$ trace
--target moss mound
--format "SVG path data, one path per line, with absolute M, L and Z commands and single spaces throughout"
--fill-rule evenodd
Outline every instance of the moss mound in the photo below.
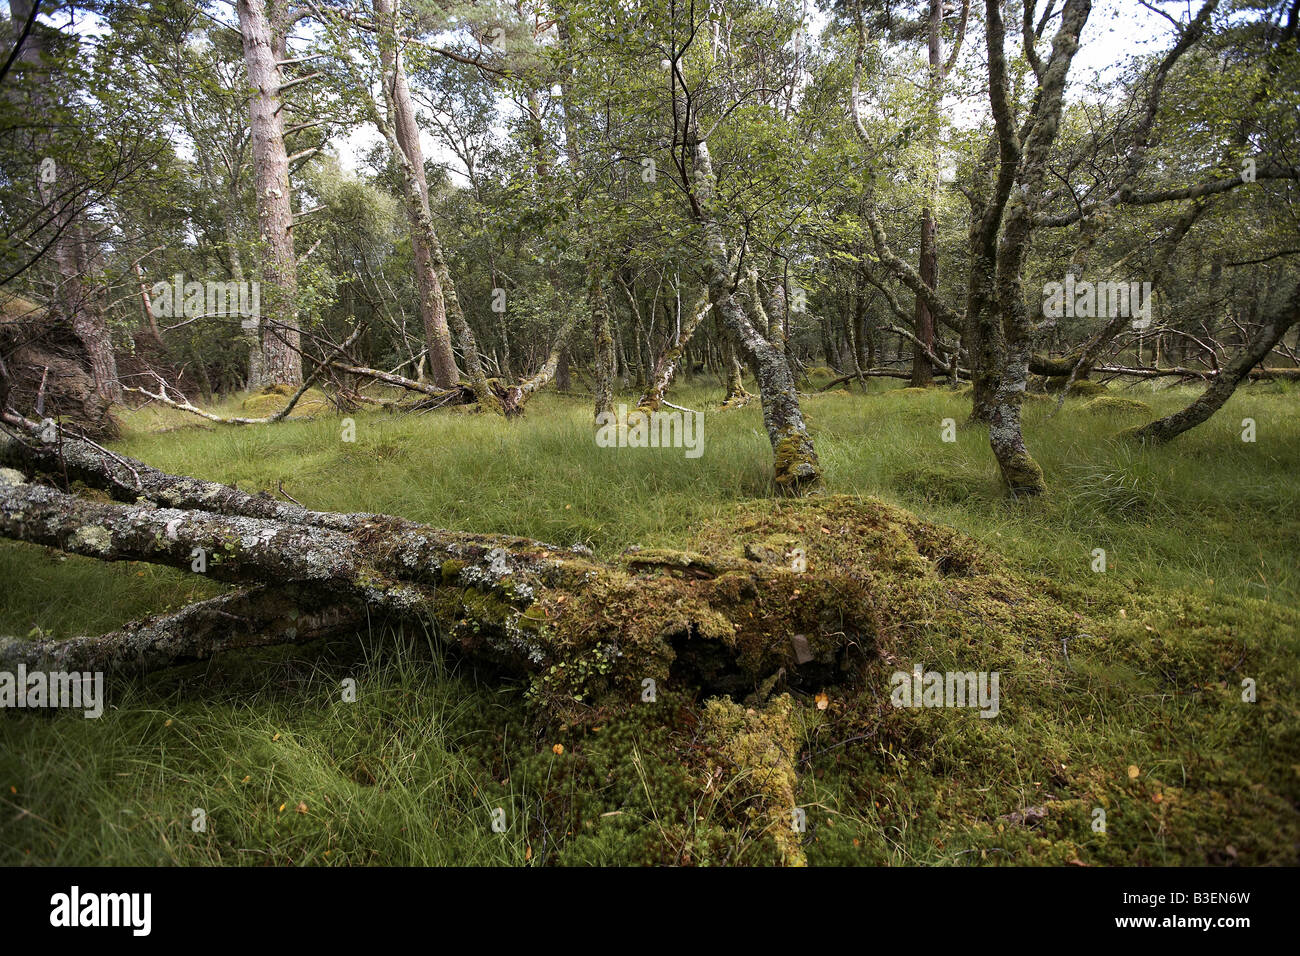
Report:
M 297 389 L 280 383 L 267 386 L 244 399 L 240 406 L 252 417 L 267 417 L 284 408 Z M 292 418 L 309 417 L 329 413 L 333 407 L 323 392 L 313 387 L 308 389 L 296 404 L 288 417 Z
M 440 618 L 460 621 L 449 632 L 454 643 L 531 675 L 529 694 L 541 718 L 574 724 L 598 722 L 638 701 L 645 682 L 759 702 L 780 690 L 855 684 L 866 660 L 886 650 L 899 631 L 917 620 L 936 620 L 935 603 L 958 609 L 954 624 L 969 629 L 967 614 L 1028 639 L 1056 640 L 1073 622 L 1064 611 L 1007 573 L 1001 563 L 972 540 L 871 498 L 831 496 L 776 505 L 768 501 L 742 506 L 702 529 L 691 550 L 630 549 L 613 569 L 578 557 L 553 568 L 517 572 L 492 560 L 494 540 L 488 535 L 441 566 Z M 584 600 L 568 600 L 580 588 Z
M 786 682 L 809 684 L 844 678 L 846 672 L 817 667 L 818 654 L 843 655 L 849 646 L 873 655 L 887 653 L 893 637 L 919 620 L 943 621 L 934 604 L 942 602 L 954 610 L 952 621 L 967 629 L 970 614 L 1012 629 L 1018 634 L 1047 639 L 1074 625 L 1070 613 L 1040 596 L 1035 587 L 1010 574 L 1001 560 L 972 539 L 875 499 L 836 495 L 790 503 L 775 509 L 767 502 L 738 508 L 732 516 L 703 529 L 694 543 L 700 555 L 717 560 L 740 551 L 752 565 L 779 569 L 789 591 L 790 607 L 777 609 L 775 597 L 761 601 L 763 623 L 732 622 L 743 639 L 786 650 L 792 635 L 805 634 L 814 658 L 801 664 L 795 652 L 785 656 Z
M 946 465 L 920 464 L 896 474 L 891 481 L 891 486 L 901 494 L 912 500 L 940 503 L 959 503 L 980 495 L 990 486 L 991 476 L 976 473 L 959 465 Z
M 1068 394 L 1075 397 L 1087 397 L 1105 394 L 1108 390 L 1105 384 L 1086 379 L 1078 379 L 1070 387 Z M 1053 393 L 1059 393 L 1065 386 L 1069 376 L 1047 378 L 1045 386 L 1047 391 Z
M 683 811 L 674 821 L 661 803 L 658 847 L 648 858 L 668 862 L 745 862 L 793 865 L 887 859 L 890 851 L 879 830 L 829 805 L 839 798 L 871 800 L 872 788 L 897 787 L 898 768 L 874 767 L 875 744 L 841 749 L 839 742 L 886 737 L 893 760 L 969 759 L 977 766 L 972 778 L 1004 788 L 1043 754 L 1022 754 L 1023 740 L 999 732 L 971 712 L 902 711 L 890 706 L 890 674 L 916 665 L 943 670 L 1001 671 L 1004 695 L 1028 693 L 1046 678 L 1061 643 L 1085 628 L 1071 608 L 1087 606 L 1044 582 L 1017 575 L 976 541 L 874 499 L 844 495 L 785 502 L 760 501 L 739 506 L 701 529 L 686 551 L 647 549 L 626 553 L 627 580 L 601 583 L 581 601 L 530 609 L 529 638 L 564 650 L 530 695 L 565 733 L 605 734 L 651 711 L 666 723 L 671 754 L 655 756 Z M 823 800 L 819 780 L 836 778 L 847 760 L 858 768 Z M 652 709 L 640 692 L 649 676 L 662 698 Z M 698 790 L 677 793 L 678 765 Z M 465 571 L 444 566 L 444 582 Z M 620 824 L 600 822 L 595 829 L 610 832 Z M 1017 809 L 1001 801 L 998 813 Z

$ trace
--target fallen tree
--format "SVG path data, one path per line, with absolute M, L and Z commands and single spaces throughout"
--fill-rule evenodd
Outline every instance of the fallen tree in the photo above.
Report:
M 1086 379 L 1092 375 L 1117 377 L 1154 378 L 1172 377 L 1189 379 L 1214 380 L 1225 370 L 1211 368 L 1126 366 L 1107 364 L 1088 367 L 1087 374 L 1080 374 L 1077 378 Z M 1077 359 L 1068 357 L 1057 359 L 1037 354 L 1031 359 L 1031 373 L 1064 382 L 1077 363 Z M 859 377 L 878 377 L 911 380 L 911 372 L 903 369 L 871 368 L 836 377 L 818 389 L 822 393 Z M 1300 368 L 1255 367 L 1244 376 L 1252 381 L 1282 380 L 1289 381 L 1300 381 Z M 935 365 L 940 372 L 947 372 L 947 366 Z M 966 375 L 968 371 L 960 368 L 960 374 Z
M 361 335 L 364 327 L 357 327 L 344 342 L 334 347 L 333 352 L 325 361 L 318 362 L 313 370 L 289 397 L 285 405 L 270 415 L 262 417 L 221 416 L 196 407 L 182 395 L 177 400 L 168 395 L 168 382 L 154 371 L 150 376 L 155 380 L 158 391 L 154 392 L 142 387 L 125 387 L 124 391 L 144 396 L 148 399 L 217 423 L 240 425 L 271 424 L 284 420 L 292 411 L 321 375 L 331 364 L 333 357 L 346 351 Z
M 1175 377 L 1193 379 L 1215 379 L 1224 373 L 1227 369 L 1200 369 L 1179 366 L 1162 368 L 1154 367 L 1129 367 L 1112 365 L 1094 366 L 1093 370 L 1096 374 L 1144 378 Z M 1245 377 L 1253 381 L 1281 380 L 1292 381 L 1300 381 L 1300 368 L 1281 368 L 1257 367 L 1249 370 Z
M 911 372 L 900 369 L 876 368 L 856 370 L 852 373 L 839 376 L 829 381 L 817 390 L 822 392 L 829 391 L 843 384 L 855 379 L 870 377 L 877 377 L 901 379 L 910 381 L 912 376 Z
M 1036 353 L 1031 357 L 1030 368 L 1031 373 L 1049 378 L 1068 378 L 1077 367 L 1079 371 L 1077 378 L 1088 378 L 1091 374 L 1123 376 L 1142 378 L 1170 377 L 1212 379 L 1219 375 L 1224 370 L 1214 368 L 1127 366 L 1111 363 L 1080 366 L 1078 355 L 1068 355 L 1059 359 Z M 1247 375 L 1252 380 L 1300 380 L 1300 368 L 1255 367 Z
M 233 647 L 298 640 L 379 618 L 434 620 L 455 649 L 530 680 L 535 696 L 551 712 L 572 715 L 599 701 L 636 701 L 645 678 L 665 682 L 684 653 L 701 684 L 737 691 L 785 668 L 793 674 L 806 650 L 822 680 L 841 667 L 849 647 L 865 647 L 874 608 L 863 582 L 830 567 L 817 575 L 797 573 L 780 554 L 774 560 L 668 551 L 631 552 L 615 563 L 597 562 L 585 548 L 565 549 L 521 538 L 451 532 L 384 515 L 318 513 L 220 484 L 167 474 L 62 432 L 45 442 L 36 423 L 6 415 L 10 428 L 0 452 L 0 535 L 106 561 L 138 561 L 191 570 L 200 558 L 207 577 L 238 587 L 240 591 L 98 637 L 37 644 L 17 640 L 0 649 L 0 662 L 52 660 L 67 668 L 139 669 L 195 658 Z M 83 497 L 65 490 L 74 483 L 106 493 L 107 501 Z M 795 632 L 809 634 L 799 652 L 789 639 Z
M 233 588 L 230 593 L 99 636 L 40 642 L 16 639 L 0 642 L 0 666 L 53 662 L 64 669 L 145 670 L 243 647 L 305 640 L 379 621 L 432 621 L 444 642 L 471 660 L 525 680 L 541 713 L 573 722 L 639 701 L 646 682 L 736 696 L 786 687 L 805 690 L 854 681 L 859 667 L 942 591 L 953 601 L 1003 580 L 989 560 L 961 536 L 874 501 L 834 496 L 793 504 L 755 503 L 748 521 L 733 517 L 695 551 L 632 549 L 613 560 L 599 561 L 584 547 L 563 548 L 523 538 L 439 530 L 390 515 L 321 513 L 218 483 L 165 473 L 61 431 L 46 442 L 38 425 L 7 412 L 0 454 L 0 536 L 105 561 L 140 561 L 204 574 Z
M 40 417 L 48 416 L 75 423 L 79 429 L 98 438 L 109 438 L 118 435 L 119 425 L 111 413 L 111 404 L 98 394 L 92 372 L 93 363 L 84 344 L 66 318 L 42 305 L 20 297 L 0 292 L 0 406 L 30 410 Z
M 399 388 L 424 396 L 420 402 L 408 407 L 421 410 L 457 405 L 482 405 L 480 397 L 484 390 L 492 396 L 491 409 L 509 416 L 521 415 L 528 399 L 553 379 L 562 347 L 572 333 L 574 321 L 570 319 L 561 326 L 547 359 L 535 374 L 516 385 L 493 378 L 483 380 L 478 389 L 471 383 L 461 382 L 448 389 L 359 364 L 348 355 L 348 350 L 365 329 L 359 326 L 343 343 L 335 344 L 303 331 L 305 337 L 315 339 L 326 348 L 326 354 L 317 359 L 313 371 L 289 398 L 286 404 L 271 415 L 263 417 L 225 416 L 206 411 L 194 405 L 184 396 L 172 397 L 164 380 L 155 374 L 158 391 L 151 391 L 143 387 L 130 387 L 125 390 L 148 399 L 220 424 L 243 425 L 273 424 L 285 419 L 317 380 L 328 370 L 371 380 L 390 387 Z M 355 393 L 351 396 L 359 401 L 367 401 L 365 396 Z
M 493 408 L 510 417 L 522 414 L 529 399 L 554 379 L 563 347 L 574 328 L 574 322 L 571 318 L 561 328 L 541 368 L 533 375 L 517 384 L 508 384 L 497 378 L 485 379 L 483 386 L 494 396 Z M 418 406 L 422 408 L 475 404 L 479 402 L 479 396 L 472 386 L 463 382 L 450 389 L 444 389 L 389 372 L 385 372 L 333 358 L 328 365 L 335 370 L 427 396 L 427 400 Z
M 1300 319 L 1300 282 L 1298 282 L 1284 302 L 1266 315 L 1259 330 L 1246 346 L 1210 383 L 1202 394 L 1180 411 L 1124 433 L 1129 437 L 1151 444 L 1164 443 L 1208 420 L 1227 402 L 1238 386 L 1281 341 L 1283 337 Z

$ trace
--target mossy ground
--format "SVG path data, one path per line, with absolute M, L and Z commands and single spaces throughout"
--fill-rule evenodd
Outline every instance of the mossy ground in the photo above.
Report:
M 286 385 L 270 385 L 252 394 L 241 400 L 240 405 L 245 417 L 268 417 L 284 408 L 296 389 Z M 324 393 L 315 387 L 307 389 L 287 417 L 309 417 L 329 413 L 334 407 Z
M 0 719 L 0 863 L 770 863 L 791 862 L 793 833 L 775 837 L 786 779 L 808 822 L 796 848 L 810 864 L 1296 863 L 1300 816 L 1300 612 L 1300 394 L 1281 382 L 1243 388 L 1211 422 L 1153 450 L 1116 441 L 1112 416 L 1073 414 L 1087 398 L 1025 406 L 1027 444 L 1045 472 L 1050 493 L 1033 503 L 1007 503 L 983 431 L 962 424 L 953 443 L 941 440 L 944 418 L 964 423 L 969 403 L 943 387 L 916 393 L 874 383 L 804 401 L 831 496 L 807 503 L 772 498 L 770 449 L 758 406 L 706 414 L 704 456 L 692 460 L 671 449 L 599 449 L 592 441 L 588 398 L 539 395 L 519 422 L 462 415 L 359 413 L 351 444 L 333 414 L 260 428 L 214 428 L 169 410 L 130 413 L 119 449 L 163 468 L 291 494 L 311 507 L 392 512 L 447 527 L 586 544 L 611 561 L 629 546 L 733 551 L 744 538 L 785 559 L 798 546 L 808 561 L 869 565 L 891 613 L 853 685 L 758 687 L 707 710 L 701 696 L 673 686 L 601 724 L 546 725 L 534 720 L 522 687 L 444 660 L 419 628 L 317 646 L 236 655 L 113 686 L 104 718 L 8 711 Z M 100 564 L 28 546 L 0 545 L 0 631 L 55 636 L 98 630 L 214 592 L 206 579 L 145 566 Z M 995 720 L 961 709 L 896 709 L 889 704 L 890 674 L 913 667 L 1000 672 L 1002 709 Z M 1125 391 L 1167 415 L 1195 392 L 1137 387 Z M 707 409 L 720 386 L 699 381 L 674 400 Z M 1257 442 L 1240 441 L 1241 418 L 1257 420 Z M 192 809 L 206 810 L 207 832 L 191 830 Z M 340 700 L 346 679 L 356 680 L 356 703 Z M 1245 679 L 1255 681 L 1256 703 L 1241 700 Z M 915 511 L 914 520 L 857 495 Z M 1106 550 L 1107 571 L 1094 572 L 1096 548 Z M 1106 812 L 1106 833 L 1093 830 L 1098 808 Z

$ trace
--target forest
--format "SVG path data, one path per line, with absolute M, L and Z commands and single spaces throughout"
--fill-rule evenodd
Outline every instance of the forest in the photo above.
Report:
M 1300 859 L 1300 0 L 7 0 L 0 48 L 0 864 L 91 866 L 1262 866 Z

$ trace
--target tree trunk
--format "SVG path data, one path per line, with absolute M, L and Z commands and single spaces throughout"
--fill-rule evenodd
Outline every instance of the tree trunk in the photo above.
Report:
M 428 251 L 433 275 L 441 291 L 443 312 L 460 342 L 468 378 L 482 410 L 505 414 L 507 410 L 484 374 L 475 336 L 462 311 L 443 248 L 434 228 L 427 201 L 427 193 L 421 190 L 421 175 L 412 159 L 402 145 L 398 130 L 398 111 L 395 97 L 396 81 L 391 71 L 385 71 L 381 84 L 385 108 L 383 114 L 371 98 L 367 97 L 366 105 L 373 121 L 385 138 L 401 172 L 404 204 L 414 232 Z M 384 46 L 397 49 L 399 41 L 395 20 L 391 17 L 380 32 L 381 63 L 385 61 Z M 386 60 L 394 70 L 399 61 L 395 53 Z
M 554 377 L 557 391 L 566 394 L 572 390 L 571 361 L 569 351 L 567 345 L 560 348 Z
M 104 313 L 105 291 L 94 277 L 98 267 L 99 252 L 86 237 L 85 224 L 78 220 L 71 221 L 55 243 L 55 256 L 61 278 L 58 297 L 61 308 L 70 320 L 71 327 L 85 349 L 89 359 L 97 395 L 107 403 L 121 404 L 123 394 L 114 352 Z
M 1032 127 L 1022 146 L 1019 142 L 1007 92 L 1006 66 L 1000 0 L 986 0 L 987 37 L 990 66 L 990 92 L 1002 159 L 1000 178 L 1013 169 L 1015 186 L 1005 206 L 1002 234 L 997 244 L 996 307 L 1002 321 L 1003 343 L 989 421 L 990 445 L 1012 496 L 1034 495 L 1046 490 L 1041 469 L 1028 452 L 1022 435 L 1021 406 L 1027 386 L 1032 323 L 1023 290 L 1023 274 L 1037 201 L 1041 199 L 1050 151 L 1058 133 L 1068 72 L 1091 9 L 1091 0 L 1065 0 L 1051 58 L 1043 71 Z
M 923 281 L 932 287 L 937 287 L 938 265 L 936 242 L 937 225 L 931 204 L 923 208 L 921 227 L 920 274 Z M 915 308 L 916 335 L 927 349 L 932 349 L 934 341 L 934 318 L 923 297 L 916 296 Z M 913 354 L 913 366 L 911 383 L 912 387 L 929 387 L 933 381 L 933 369 L 924 349 L 914 349 Z
M 166 349 L 166 345 L 163 341 L 153 308 L 150 294 L 141 265 L 138 261 L 133 265 L 141 298 L 142 319 L 141 330 L 161 348 Z
M 96 282 L 93 274 L 98 262 L 98 255 L 86 233 L 83 212 L 78 204 L 55 196 L 55 183 L 47 183 L 43 174 L 37 181 L 39 195 L 55 231 L 52 248 L 58 278 L 54 301 L 84 348 L 90 364 L 96 395 L 106 403 L 121 403 L 122 393 L 115 357 L 104 314 L 105 289 Z M 49 90 L 57 87 L 49 78 L 50 67 L 47 61 L 52 30 L 37 21 L 21 49 L 15 49 L 16 59 L 38 82 L 31 83 L 33 94 L 22 106 L 34 116 L 41 116 L 54 107 Z M 10 5 L 11 21 L 16 24 L 25 23 L 33 9 L 33 0 L 14 0 Z M 61 196 L 75 196 L 77 191 L 65 182 L 58 186 Z M 69 174 L 56 168 L 56 180 Z
M 619 386 L 624 390 L 629 389 L 631 382 L 631 372 L 621 327 L 615 319 L 612 324 L 615 342 L 615 353 L 617 361 Z
M 453 352 L 442 284 L 436 271 L 430 249 L 423 237 L 418 214 L 413 215 L 408 202 L 407 209 L 420 305 L 428 353 L 429 373 L 435 385 L 445 389 L 455 387 L 460 377 Z M 407 81 L 401 49 L 397 43 L 380 43 L 381 67 L 387 84 L 391 86 L 392 113 L 391 120 L 398 145 L 409 161 L 418 183 L 423 213 L 431 219 L 427 185 L 418 127 Z M 393 0 L 376 0 L 375 11 L 381 21 L 383 30 L 397 36 Z
M 245 280 L 235 212 L 240 202 L 238 183 L 233 178 L 228 181 L 224 200 L 223 221 L 227 260 L 232 280 L 239 284 Z M 242 346 L 247 357 L 247 375 L 246 388 L 251 391 L 262 388 L 266 384 L 262 353 L 260 317 L 246 317 L 241 317 L 241 330 Z
M 263 379 L 266 383 L 298 385 L 302 378 L 297 302 L 298 294 L 297 265 L 292 232 L 293 220 L 289 174 L 280 97 L 282 78 L 276 52 L 277 47 L 264 0 L 236 0 L 250 92 L 251 141 L 260 234 L 265 246 L 262 273 L 271 293 L 260 300 L 268 307 L 261 330 Z
M 611 319 L 608 304 L 603 293 L 600 272 L 602 268 L 592 243 L 593 237 L 584 235 L 587 279 L 586 290 L 588 310 L 593 320 L 595 423 L 598 428 L 604 415 L 612 413 L 613 371 L 613 342 L 609 324 Z M 565 132 L 565 151 L 574 192 L 575 212 L 580 219 L 583 215 L 580 181 L 581 151 L 579 145 L 577 111 L 573 87 L 575 72 L 569 60 L 560 74 L 560 90 Z M 555 21 L 558 43 L 568 56 L 574 55 L 567 13 L 562 11 Z
M 934 211 L 937 205 L 940 158 L 938 132 L 940 98 L 942 94 L 943 71 L 941 30 L 943 0 L 930 0 L 928 19 L 928 46 L 929 69 L 927 89 L 927 139 L 933 168 L 926 171 L 926 201 L 922 212 L 919 263 L 919 274 L 924 283 L 934 289 L 938 288 L 937 224 Z M 924 298 L 918 295 L 915 301 L 915 333 L 925 348 L 914 350 L 911 386 L 928 387 L 933 383 L 933 368 L 926 354 L 934 345 L 934 317 Z
M 715 323 L 718 329 L 721 349 L 723 370 L 726 378 L 726 391 L 721 405 L 723 409 L 743 407 L 753 399 L 743 386 L 743 368 L 736 355 L 736 351 L 719 318 L 715 317 Z
M 658 410 L 682 360 L 685 347 L 712 308 L 705 289 L 691 308 L 686 322 L 682 327 L 676 339 L 664 352 L 655 363 L 647 389 L 638 402 L 637 410 L 653 412 Z
M 766 428 L 774 455 L 774 478 L 777 488 L 785 493 L 798 494 L 817 488 L 821 481 L 821 467 L 800 409 L 795 381 L 784 351 L 758 332 L 733 292 L 725 239 L 714 212 L 716 181 L 706 141 L 695 139 L 692 151 L 696 173 L 689 187 L 693 210 L 704 239 L 701 261 L 712 301 L 728 334 L 752 367 L 758 384 Z
M 557 390 L 567 391 L 568 377 L 567 352 L 568 343 L 576 324 L 574 317 L 570 316 L 562 325 L 557 333 L 542 367 L 531 377 L 520 384 L 517 388 L 510 391 L 515 407 L 520 407 L 535 393 L 553 380 L 557 381 Z M 566 380 L 566 387 L 562 388 L 559 382 L 559 373 L 562 366 Z
M 594 411 L 597 423 L 603 415 L 613 414 L 613 394 L 615 367 L 614 341 L 611 328 L 611 317 L 608 302 L 603 292 L 599 268 L 593 261 L 589 268 L 588 300 L 592 308 L 595 377 L 594 400 Z

